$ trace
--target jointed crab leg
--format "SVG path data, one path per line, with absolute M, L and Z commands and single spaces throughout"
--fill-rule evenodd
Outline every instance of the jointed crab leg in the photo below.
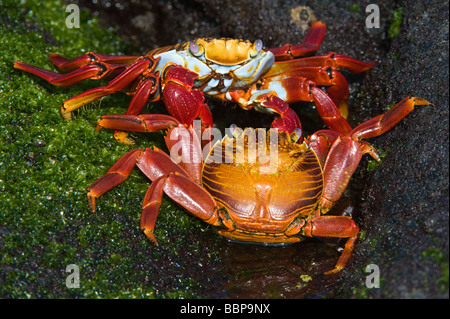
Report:
M 311 27 L 300 45 L 296 45 L 286 44 L 280 47 L 268 49 L 270 51 L 275 55 L 276 60 L 289 60 L 293 59 L 309 54 L 313 53 L 319 49 L 322 42 L 325 36 L 326 28 L 325 24 L 317 20 Z
M 349 134 L 352 130 L 351 126 L 347 122 L 329 96 L 322 90 L 312 85 L 310 89 L 311 97 L 314 101 L 318 112 L 320 116 L 324 122 L 330 129 L 338 132 L 345 135 Z
M 258 109 L 266 112 L 268 111 L 279 114 L 281 116 L 279 118 L 275 118 L 272 122 L 271 127 L 290 133 L 297 128 L 301 130 L 301 124 L 300 120 L 295 112 L 291 109 L 290 109 L 288 104 L 277 96 L 274 92 L 268 92 L 256 97 L 252 97 L 252 104 L 247 106 L 248 109 L 254 107 Z
M 427 105 L 430 103 L 422 98 L 413 97 L 404 99 L 384 114 L 380 115 L 361 124 L 348 133 L 340 132 L 340 136 L 335 139 L 330 149 L 323 169 L 324 175 L 324 188 L 321 205 L 323 213 L 327 212 L 341 196 L 347 186 L 349 181 L 360 161 L 362 155 L 368 153 L 377 160 L 379 159 L 374 148 L 368 143 L 360 139 L 378 136 L 386 132 L 413 110 L 415 105 Z
M 37 67 L 21 62 L 15 62 L 14 67 L 36 75 L 56 86 L 70 86 L 80 82 L 86 79 L 92 79 L 96 80 L 113 75 L 122 71 L 131 63 L 137 59 L 137 57 L 129 56 L 124 56 L 97 54 L 90 52 L 71 60 L 70 60 L 58 54 L 51 54 L 48 59 L 61 71 L 71 73 L 63 74 L 57 73 Z
M 377 151 L 367 142 L 360 139 L 378 136 L 390 129 L 414 109 L 414 105 L 425 105 L 430 104 L 425 100 L 413 97 L 404 99 L 384 114 L 380 115 L 361 124 L 354 129 L 349 131 L 350 126 L 342 125 L 346 121 L 338 116 L 326 124 L 333 130 L 324 130 L 316 132 L 313 136 L 307 139 L 308 146 L 314 149 L 320 161 L 325 163 L 323 168 L 324 184 L 323 193 L 314 217 L 306 222 L 304 229 L 304 236 L 333 237 L 348 238 L 343 251 L 334 269 L 325 274 L 331 274 L 339 272 L 347 263 L 357 239 L 359 228 L 350 217 L 342 216 L 321 216 L 328 212 L 342 195 L 346 188 L 363 155 L 367 153 L 379 161 Z M 325 119 L 327 114 L 331 115 L 339 113 L 336 106 L 332 103 L 325 103 L 328 107 L 321 116 Z M 299 232 L 302 225 L 298 225 L 291 230 L 294 234 L 296 228 Z M 326 160 L 323 156 L 328 153 Z
M 97 129 L 105 128 L 128 131 L 137 132 L 155 132 L 163 130 L 168 128 L 172 126 L 176 126 L 180 124 L 176 119 L 168 115 L 160 114 L 153 114 L 131 115 L 106 115 L 101 117 L 97 122 Z
M 268 72 L 261 77 L 262 83 L 258 88 L 260 90 L 272 90 L 278 93 L 276 94 L 288 103 L 303 101 L 312 101 L 309 90 L 310 86 L 326 86 L 328 94 L 337 106 L 342 115 L 346 117 L 348 113 L 347 101 L 349 96 L 349 90 L 347 80 L 337 71 L 341 66 L 353 73 L 360 73 L 368 70 L 376 63 L 367 63 L 356 60 L 344 55 L 331 53 L 325 56 L 318 56 L 305 58 L 289 61 L 276 61 Z
M 143 150 L 137 149 L 128 152 L 124 155 L 110 168 L 106 174 L 98 179 L 88 188 L 87 192 L 88 200 L 91 211 L 95 212 L 96 208 L 96 199 L 128 178 L 132 171 L 136 163 L 137 159 L 141 154 Z
M 156 75 L 152 73 L 148 75 L 143 75 L 139 81 L 133 97 L 125 114 L 137 115 L 141 113 L 142 109 L 146 106 L 147 102 L 158 98 L 151 98 L 159 88 L 159 78 L 158 73 Z M 117 141 L 122 142 L 126 144 L 136 144 L 132 139 L 128 138 L 129 133 L 124 131 L 120 131 L 116 130 L 114 133 L 114 137 L 115 137 Z
M 202 166 L 194 163 L 175 164 L 172 159 L 158 148 L 152 148 L 133 150 L 125 154 L 107 173 L 92 184 L 88 189 L 88 197 L 91 210 L 95 212 L 95 200 L 112 188 L 126 180 L 136 165 L 152 182 L 143 201 L 143 211 L 141 217 L 141 227 L 148 238 L 157 244 L 156 238 L 153 233 L 157 216 L 161 203 L 163 193 L 165 193 L 176 202 L 184 207 L 191 213 L 207 222 L 216 226 L 221 225 L 215 202 L 211 195 L 200 186 L 200 177 Z M 135 131 L 154 131 L 172 125 L 164 116 L 151 114 L 138 116 L 131 115 L 111 116 L 106 116 L 99 120 L 99 125 L 104 127 L 123 128 L 130 128 Z M 191 139 L 182 139 L 180 143 L 189 144 L 189 150 L 201 157 L 201 149 L 199 145 L 191 144 Z M 173 131 L 186 130 L 184 126 L 180 125 L 171 129 L 168 134 Z M 194 130 L 187 130 L 188 134 L 194 137 Z M 166 138 L 169 149 L 173 146 Z M 118 127 L 117 124 L 125 125 Z
M 334 85 L 328 86 L 326 90 L 327 94 L 336 105 L 341 115 L 346 119 L 348 115 L 348 99 L 350 95 L 348 82 L 343 75 L 335 70 L 331 71 L 332 76 L 332 80 L 334 83 Z M 320 86 L 322 84 L 317 84 Z
M 86 65 L 67 74 L 61 74 L 30 65 L 20 62 L 15 62 L 13 66 L 17 69 L 20 69 L 38 76 L 50 83 L 56 86 L 70 86 L 86 79 L 93 78 L 95 77 L 99 78 L 106 75 L 102 66 L 98 65 Z M 121 68 L 124 66 L 118 65 L 113 68 Z
M 164 193 L 177 203 L 182 206 L 194 215 L 206 222 L 215 226 L 221 226 L 216 203 L 210 194 L 198 184 L 188 177 L 174 172 L 172 172 L 167 175 L 162 176 L 155 180 L 150 186 L 145 196 L 143 203 L 143 211 L 141 217 L 141 227 L 148 238 L 157 244 L 156 238 L 153 234 L 157 215 L 159 211 L 163 194 Z
M 179 173 L 188 176 L 188 173 L 171 161 L 169 156 L 157 148 L 155 146 L 154 148 L 138 149 L 131 150 L 125 154 L 109 169 L 107 173 L 95 181 L 88 189 L 88 198 L 91 211 L 95 211 L 96 209 L 95 200 L 108 191 L 127 179 L 136 165 L 140 168 L 140 169 L 150 180 L 154 180 L 171 171 Z
M 186 170 L 191 177 L 195 182 L 200 183 L 200 177 L 202 158 L 202 147 L 198 139 L 192 136 L 197 133 L 191 128 L 187 128 L 179 123 L 176 119 L 168 115 L 154 114 L 144 114 L 142 115 L 106 115 L 101 117 L 97 123 L 97 127 L 136 132 L 154 132 L 166 129 L 172 126 L 165 138 L 166 144 L 170 150 L 176 144 L 178 148 L 178 154 L 171 154 L 174 156 L 178 155 L 180 158 L 179 166 Z M 190 138 L 186 138 L 189 134 Z M 180 150 L 183 155 L 180 155 Z
M 71 60 L 64 57 L 58 54 L 54 53 L 49 55 L 49 60 L 60 70 L 64 72 L 69 72 L 79 68 L 86 65 L 91 64 L 98 62 L 102 62 L 110 64 L 115 64 L 128 65 L 135 61 L 139 57 L 135 56 L 124 56 L 116 55 L 98 54 L 93 52 L 89 52 Z
M 378 136 L 384 133 L 393 127 L 405 117 L 413 110 L 416 105 L 420 106 L 425 105 L 429 105 L 429 102 L 427 100 L 417 97 L 408 98 L 410 97 L 404 99 L 394 106 L 387 111 L 386 113 L 373 118 L 357 126 L 350 134 L 353 139 L 362 139 L 374 137 Z
M 64 102 L 61 111 L 62 116 L 67 119 L 71 119 L 71 112 L 86 104 L 104 96 L 111 94 L 124 89 L 129 89 L 139 76 L 143 76 L 137 85 L 137 91 L 129 108 L 128 112 L 135 114 L 139 113 L 145 105 L 146 101 L 144 97 L 148 98 L 148 96 L 156 91 L 158 84 L 158 75 L 152 73 L 154 67 L 157 61 L 150 57 L 144 57 L 140 58 L 103 55 L 95 55 L 95 59 L 93 58 L 94 54 L 86 54 L 73 60 L 69 60 L 59 55 L 52 55 L 51 60 L 56 66 L 62 70 L 72 71 L 66 74 L 60 74 L 33 66 L 20 62 L 15 62 L 14 67 L 34 74 L 54 85 L 65 86 L 69 86 L 89 78 L 94 79 L 98 79 L 112 75 L 114 73 L 121 72 L 117 77 L 110 81 L 108 85 L 92 89 L 82 93 Z M 129 63 L 134 61 L 131 65 L 123 64 L 110 64 L 109 61 Z
M 307 222 L 304 229 L 304 235 L 310 237 L 324 237 L 345 238 L 349 238 L 346 243 L 339 259 L 334 268 L 324 274 L 333 274 L 339 272 L 345 265 L 350 257 L 357 240 L 357 237 L 359 232 L 359 228 L 351 218 L 347 216 L 316 216 Z
M 276 61 L 268 72 L 264 74 L 263 78 L 269 78 L 276 75 L 289 71 L 293 69 L 297 69 L 305 67 L 331 67 L 337 69 L 342 67 L 355 74 L 361 73 L 367 71 L 377 63 L 371 62 L 367 63 L 352 58 L 348 56 L 331 52 L 331 53 L 321 56 L 316 56 L 303 58 L 290 61 Z
M 200 117 L 205 126 L 212 127 L 213 123 L 212 115 L 208 105 L 204 101 L 203 93 L 201 90 L 194 88 L 194 81 L 198 78 L 198 74 L 180 66 L 171 66 L 163 71 L 164 85 L 163 98 L 168 112 L 182 123 L 190 126 L 195 119 Z
M 148 58 L 143 58 L 137 60 L 129 66 L 119 75 L 111 81 L 106 86 L 94 88 L 78 95 L 66 101 L 61 108 L 61 113 L 67 117 L 66 113 L 69 113 L 88 103 L 93 101 L 99 98 L 116 92 L 124 89 L 131 85 L 136 79 L 139 76 L 145 71 L 154 67 L 155 60 Z
M 129 176 L 135 165 L 138 165 L 144 173 L 152 180 L 160 176 L 156 175 L 158 171 L 158 158 L 163 157 L 168 157 L 166 154 L 158 150 L 144 149 L 135 149 L 122 156 L 111 168 L 108 172 L 93 183 L 88 189 L 88 197 L 91 210 L 95 212 L 95 199 L 99 197 L 112 188 L 121 183 Z M 122 117 L 127 115 L 114 115 L 107 119 L 100 118 L 97 124 L 100 127 L 109 127 L 120 122 L 120 126 L 116 125 L 114 129 L 128 129 L 132 131 L 149 132 L 153 132 L 165 129 L 180 123 L 170 116 L 159 114 L 148 114 L 143 120 L 137 119 L 140 125 L 136 125 L 136 120 L 127 122 Z M 155 161 L 149 160 L 149 155 L 148 153 L 154 154 L 150 158 L 155 158 Z M 145 159 L 146 165 L 141 163 L 141 159 Z M 178 172 L 174 163 L 172 169 Z M 153 163 L 150 167 L 148 163 Z
M 334 142 L 340 135 L 339 133 L 333 130 L 320 130 L 305 139 L 305 141 L 310 148 L 313 149 L 317 156 L 322 167 L 324 166 L 327 155 L 331 146 Z

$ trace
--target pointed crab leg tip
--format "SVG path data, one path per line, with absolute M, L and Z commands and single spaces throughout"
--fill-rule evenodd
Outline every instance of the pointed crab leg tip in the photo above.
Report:
M 430 102 L 422 98 L 418 97 L 412 97 L 411 99 L 414 101 L 415 105 L 420 105 L 418 106 L 425 105 L 430 105 Z
M 15 61 L 13 65 L 15 69 L 17 69 L 27 71 L 28 67 L 29 66 L 25 63 L 19 61 Z
M 117 131 L 114 133 L 114 137 L 117 141 L 126 145 L 136 145 L 137 143 L 136 141 L 129 137 L 129 132 Z M 99 125 L 97 125 L 97 127 L 102 127 Z
M 101 131 L 103 127 L 101 125 L 97 124 L 96 124 L 95 128 L 97 132 L 100 132 Z
M 96 212 L 96 205 L 95 200 L 96 202 L 96 197 L 92 195 L 89 194 L 89 190 L 87 195 L 88 199 L 88 202 L 90 211 L 94 213 Z
M 148 239 L 150 239 L 151 242 L 157 246 L 159 246 L 159 245 L 156 238 L 153 233 L 152 231 L 146 229 L 142 229 L 144 230 L 144 233 Z
M 68 111 L 67 112 L 65 108 L 63 104 L 63 106 L 62 106 L 60 111 L 61 117 L 65 120 L 73 120 L 73 116 L 72 112 Z
M 323 22 L 319 20 L 314 22 L 315 25 L 325 26 L 327 25 Z
M 324 273 L 326 275 L 333 275 L 338 273 L 342 271 L 340 270 L 344 269 L 341 267 L 337 267 Z

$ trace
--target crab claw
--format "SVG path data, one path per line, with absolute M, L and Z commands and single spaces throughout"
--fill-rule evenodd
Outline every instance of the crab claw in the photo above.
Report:
M 273 128 L 279 129 L 278 130 L 287 132 L 290 134 L 295 132 L 296 137 L 295 138 L 297 141 L 301 143 L 303 139 L 302 130 L 302 128 L 300 120 L 296 113 L 291 109 L 289 108 L 285 114 L 282 117 L 274 119 L 271 126 Z
M 291 109 L 287 103 L 278 97 L 275 93 L 271 92 L 265 92 L 255 98 L 252 98 L 252 103 L 256 109 L 265 112 L 278 114 L 280 117 L 273 120 L 271 127 L 291 134 L 294 130 L 302 128 L 301 122 L 296 113 Z M 302 140 L 301 135 L 299 140 Z

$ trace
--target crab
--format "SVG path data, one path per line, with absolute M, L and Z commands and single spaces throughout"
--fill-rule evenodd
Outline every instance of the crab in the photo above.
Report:
M 320 130 L 303 140 L 302 132 L 296 128 L 291 134 L 275 129 L 268 130 L 247 128 L 243 131 L 233 127 L 233 136 L 217 141 L 210 149 L 207 156 L 203 159 L 200 138 L 191 125 L 187 126 L 169 115 L 157 114 L 131 115 L 107 115 L 100 118 L 98 125 L 105 128 L 143 132 L 154 132 L 163 129 L 169 130 L 165 140 L 171 156 L 156 147 L 131 150 L 119 159 L 106 174 L 94 182 L 88 189 L 88 199 L 92 212 L 96 211 L 96 199 L 117 185 L 125 181 L 136 165 L 152 182 L 144 198 L 140 225 L 147 237 L 157 245 L 157 240 L 154 233 L 156 221 L 164 193 L 192 214 L 207 223 L 217 227 L 219 234 L 230 240 L 245 242 L 253 242 L 271 245 L 279 245 L 298 242 L 307 237 L 327 237 L 348 238 L 335 267 L 325 274 L 333 274 L 342 270 L 350 257 L 358 237 L 359 227 L 351 217 L 326 215 L 343 194 L 363 155 L 369 153 L 376 161 L 380 160 L 376 150 L 364 139 L 378 136 L 389 130 L 411 112 L 416 105 L 428 105 L 427 101 L 418 97 L 405 98 L 385 113 L 362 123 L 353 129 L 340 113 L 331 99 L 327 96 L 327 107 L 319 108 L 319 112 L 329 129 Z M 258 154 L 250 152 L 256 145 L 258 149 Z M 266 159 L 268 151 L 272 160 Z
M 271 126 L 290 133 L 301 124 L 297 116 L 289 107 L 289 103 L 300 101 L 310 101 L 318 105 L 322 103 L 323 90 L 318 87 L 327 87 L 327 93 L 338 106 L 344 116 L 347 114 L 348 84 L 344 77 L 338 70 L 342 67 L 354 73 L 365 72 L 376 63 L 365 63 L 340 54 L 332 53 L 322 56 L 303 57 L 318 50 L 323 40 L 326 28 L 324 23 L 317 21 L 311 27 L 301 44 L 297 45 L 286 44 L 280 47 L 263 50 L 262 40 L 251 41 L 225 38 L 199 38 L 192 41 L 155 49 L 143 56 L 127 56 L 98 54 L 89 52 L 71 60 L 57 54 L 50 54 L 49 59 L 60 71 L 69 73 L 60 74 L 18 61 L 14 63 L 14 67 L 36 75 L 54 85 L 61 86 L 70 86 L 86 79 L 112 79 L 107 85 L 91 89 L 65 101 L 61 109 L 62 118 L 72 119 L 72 112 L 82 106 L 104 96 L 120 91 L 124 91 L 133 97 L 125 114 L 139 115 L 148 101 L 163 100 L 168 112 L 180 122 L 189 126 L 195 119 L 200 118 L 204 127 L 213 127 L 213 118 L 209 107 L 205 102 L 205 95 L 221 100 L 235 102 L 244 109 L 253 109 L 277 115 Z M 118 141 L 132 144 L 133 140 L 124 132 L 116 131 L 115 136 Z

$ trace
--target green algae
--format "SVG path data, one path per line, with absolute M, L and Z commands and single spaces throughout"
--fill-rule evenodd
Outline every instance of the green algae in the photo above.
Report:
M 187 215 L 168 200 L 164 199 L 157 225 L 156 234 L 163 248 L 153 247 L 138 228 L 142 201 L 150 182 L 137 169 L 127 181 L 97 200 L 98 211 L 93 215 L 89 210 L 86 195 L 86 188 L 132 147 L 118 144 L 109 130 L 95 131 L 95 122 L 103 114 L 124 113 L 131 99 L 123 94 L 116 94 L 93 103 L 76 113 L 73 121 L 62 120 L 59 111 L 62 102 L 87 89 L 104 84 L 90 81 L 68 88 L 55 87 L 36 77 L 13 68 L 14 61 L 21 61 L 52 70 L 56 68 L 47 60 L 50 53 L 57 52 L 68 57 L 76 57 L 88 51 L 115 54 L 120 54 L 128 49 L 112 29 L 101 27 L 98 20 L 82 9 L 79 29 L 65 28 L 66 4 L 61 0 L 41 1 L 0 1 L 0 57 L 0 191 L 0 201 L 2 209 L 0 216 L 0 296 L 4 298 L 130 298 L 197 297 L 195 292 L 199 284 L 188 274 L 182 274 L 171 282 L 167 291 L 155 288 L 152 281 L 167 275 L 162 268 L 155 275 L 151 257 L 178 255 L 181 249 L 197 251 L 179 238 L 191 232 L 209 230 L 201 222 Z M 68 275 L 65 271 L 67 264 L 76 264 L 80 270 L 80 288 L 67 288 L 64 281 Z M 142 147 L 157 146 L 165 150 L 162 134 L 157 133 L 150 135 L 137 135 Z M 172 240 L 173 234 L 178 234 L 178 240 Z
M 399 35 L 401 30 L 401 26 L 403 18 L 403 7 L 396 8 L 398 9 L 393 10 L 391 19 L 389 27 L 387 32 L 389 39 L 393 39 Z
M 441 273 L 441 277 L 437 281 L 441 293 L 445 293 L 448 292 L 449 286 L 449 267 L 448 256 L 446 259 L 445 253 L 441 249 L 437 248 L 430 248 L 422 252 L 422 258 L 427 262 L 431 262 L 435 263 L 440 267 Z

